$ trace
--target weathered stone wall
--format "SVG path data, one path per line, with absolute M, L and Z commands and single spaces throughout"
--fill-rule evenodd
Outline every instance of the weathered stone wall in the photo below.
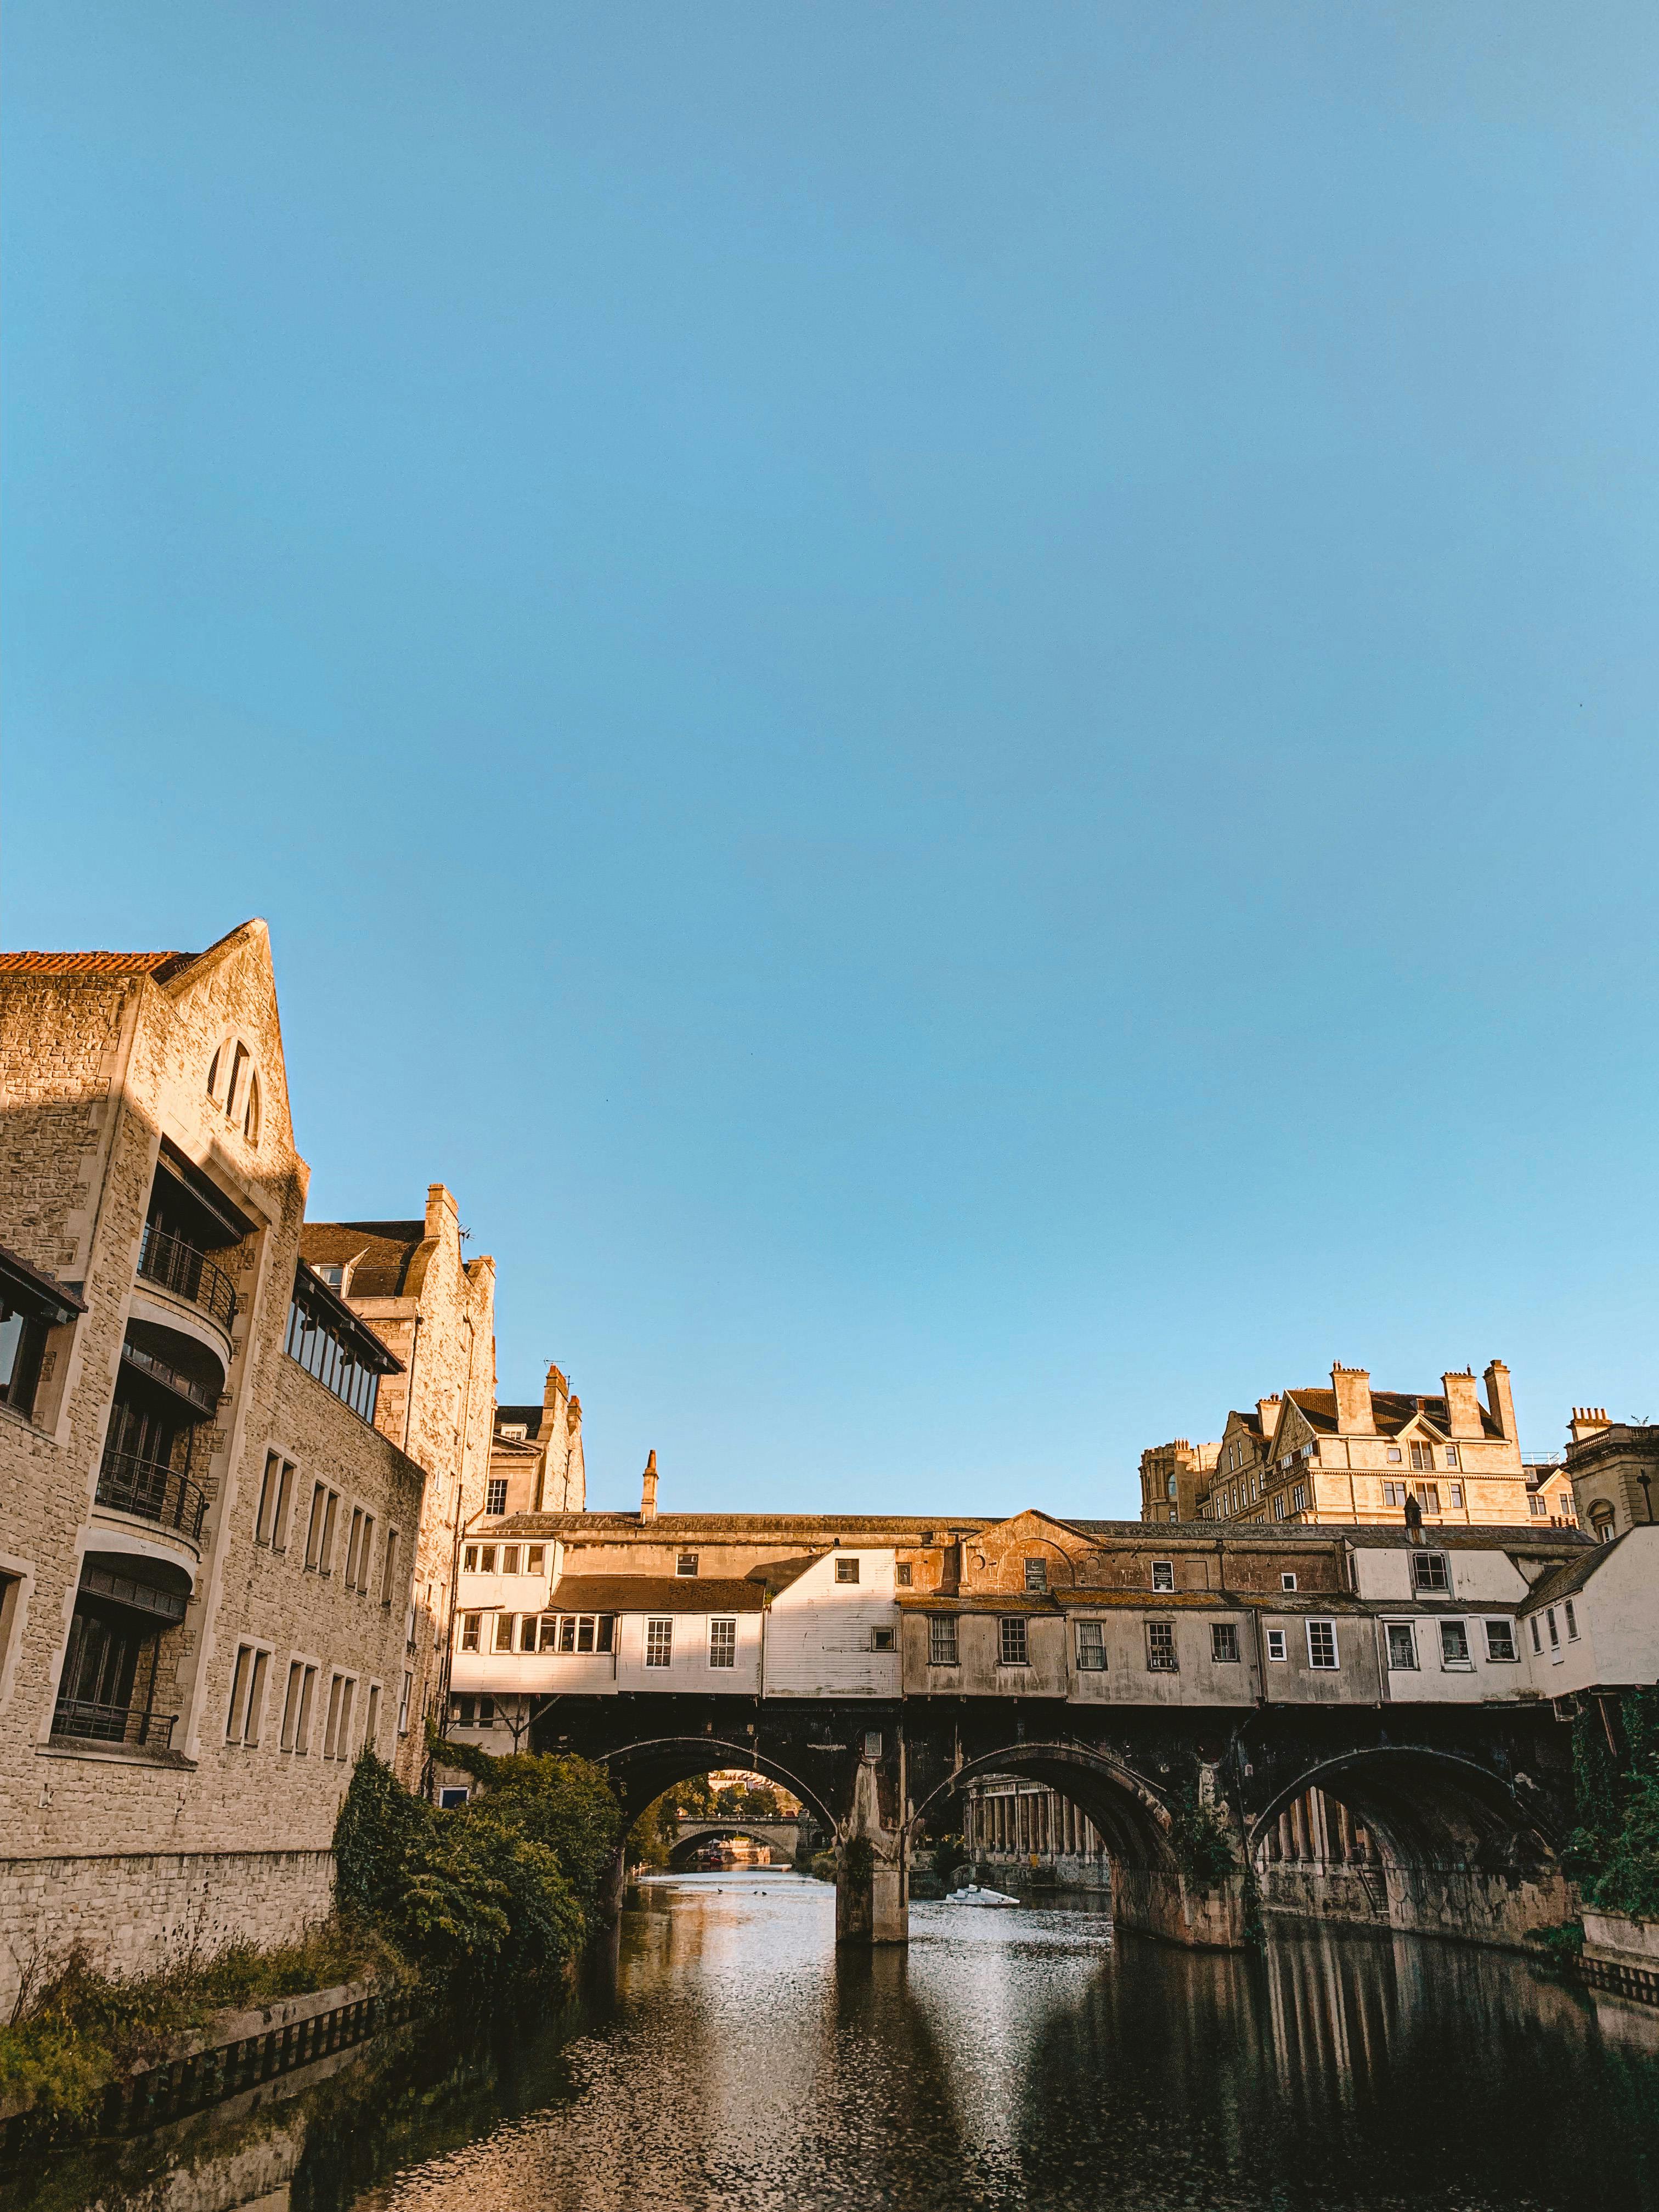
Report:
M 193 1851 L 0 1858 L 0 2014 L 9 2013 L 22 1972 L 61 1961 L 75 1944 L 84 1945 L 103 1972 L 127 1978 L 149 1973 L 194 1954 L 204 1961 L 235 1941 L 271 1946 L 295 1940 L 331 1909 L 333 1860 L 328 1850 L 275 1850 L 237 1852 Z

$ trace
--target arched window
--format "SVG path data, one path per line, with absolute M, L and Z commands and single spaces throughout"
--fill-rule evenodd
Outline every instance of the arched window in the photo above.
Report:
M 260 1124 L 260 1088 L 257 1071 L 249 1077 L 246 1103 L 242 1123 L 244 1135 L 250 1144 L 258 1144 Z
M 1597 1500 L 1590 1506 L 1590 1518 L 1593 1530 L 1597 1540 L 1603 1543 L 1610 1541 L 1613 1534 L 1615 1516 L 1613 1507 L 1606 1500 Z
M 221 1064 L 225 1049 L 222 1045 L 214 1054 L 208 1073 L 205 1087 L 208 1097 L 216 1099 Z

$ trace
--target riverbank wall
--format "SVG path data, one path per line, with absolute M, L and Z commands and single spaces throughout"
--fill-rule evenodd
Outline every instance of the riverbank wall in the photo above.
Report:
M 270 1950 L 293 1942 L 328 1916 L 332 1899 L 334 1855 L 329 1849 L 44 1856 L 0 1859 L 0 2017 L 9 2015 L 25 1979 L 37 1983 L 78 1948 L 91 1970 L 111 1979 L 138 1979 L 183 1958 L 204 1964 L 234 1942 Z

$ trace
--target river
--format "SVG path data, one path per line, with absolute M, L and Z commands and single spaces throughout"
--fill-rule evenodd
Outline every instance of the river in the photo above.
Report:
M 329 2080 L 264 2110 L 203 2115 L 158 2142 L 60 2160 L 48 2177 L 0 2192 L 3 2212 L 96 2203 L 118 2212 L 810 2212 L 891 2207 L 905 2212 L 1304 2212 L 1636 2211 L 1659 2207 L 1659 2012 L 1583 1992 L 1507 1954 L 1352 1930 L 1275 1935 L 1264 1957 L 1187 1954 L 1125 1937 L 1085 1905 L 990 1911 L 918 1903 L 908 1952 L 836 1954 L 830 1890 L 802 1876 L 764 1871 L 649 1880 L 631 1893 L 612 1958 L 599 1963 L 581 1998 L 557 2019 L 467 2052 L 418 2038 L 344 2065 Z

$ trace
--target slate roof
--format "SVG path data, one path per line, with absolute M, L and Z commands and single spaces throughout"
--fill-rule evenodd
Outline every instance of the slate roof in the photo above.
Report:
M 1568 1560 L 1546 1572 L 1532 1587 L 1518 1608 L 1523 1614 L 1570 1596 L 1583 1588 L 1609 1555 L 1613 1547 L 1600 1545 L 1587 1538 L 1587 1555 Z
M 404 1296 L 411 1262 L 417 1249 L 427 1239 L 423 1220 L 374 1222 L 305 1223 L 301 1232 L 301 1256 L 312 1266 L 351 1265 L 346 1293 L 350 1298 Z
M 769 1594 L 764 1583 L 756 1579 L 744 1579 L 610 1575 L 564 1575 L 555 1586 L 544 1610 L 582 1613 L 651 1612 L 655 1613 L 759 1613 L 765 1608 Z
M 1415 1394 L 1372 1389 L 1373 1433 L 1384 1436 L 1397 1434 L 1420 1413 L 1443 1433 L 1449 1427 L 1449 1413 L 1444 1395 Z M 1327 1389 L 1294 1389 L 1286 1394 L 1318 1433 L 1337 1433 L 1337 1407 L 1334 1390 Z M 1503 1433 L 1482 1405 L 1480 1408 L 1483 1436 L 1501 1442 Z

